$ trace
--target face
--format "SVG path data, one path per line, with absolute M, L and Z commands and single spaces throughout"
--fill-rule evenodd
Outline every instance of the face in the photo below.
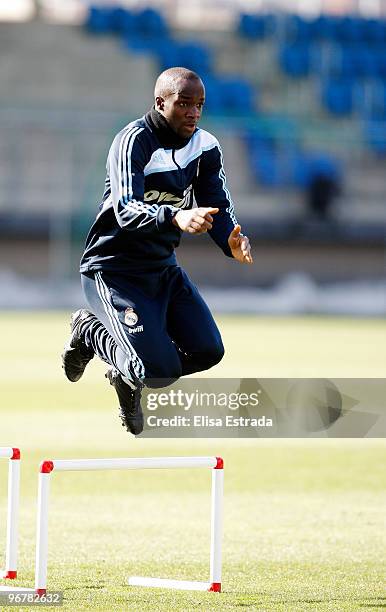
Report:
M 177 91 L 166 96 L 156 98 L 156 108 L 166 119 L 171 127 L 177 134 L 183 138 L 189 138 L 194 132 L 201 115 L 205 98 L 205 93 L 203 85 L 200 80 L 181 80 L 176 87 Z

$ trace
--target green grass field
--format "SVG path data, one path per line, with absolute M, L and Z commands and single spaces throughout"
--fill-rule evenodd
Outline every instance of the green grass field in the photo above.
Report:
M 114 393 L 103 377 L 104 365 L 92 362 L 84 378 L 74 386 L 63 379 L 59 356 L 68 330 L 68 313 L 0 314 L 0 445 L 18 445 L 23 449 L 20 559 L 18 584 L 33 587 L 37 475 L 37 464 L 43 459 L 56 458 L 171 455 L 222 455 L 225 460 L 225 512 L 223 558 L 223 594 L 182 592 L 126 587 L 126 577 L 132 574 L 199 580 L 209 579 L 209 542 L 210 474 L 206 471 L 103 472 L 54 474 L 51 480 L 48 588 L 64 592 L 64 610 L 142 611 L 207 610 L 380 610 L 386 608 L 385 577 L 386 444 L 384 440 L 137 440 L 120 428 Z M 326 318 L 223 318 L 218 318 L 227 352 L 223 362 L 208 374 L 221 377 L 385 377 L 386 327 L 385 321 Z M 4 549 L 6 461 L 0 463 L 0 557 Z

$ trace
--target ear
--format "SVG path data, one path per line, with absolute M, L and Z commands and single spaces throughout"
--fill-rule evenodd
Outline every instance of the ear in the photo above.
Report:
M 164 110 L 165 101 L 163 97 L 157 96 L 155 99 L 155 106 L 157 110 Z

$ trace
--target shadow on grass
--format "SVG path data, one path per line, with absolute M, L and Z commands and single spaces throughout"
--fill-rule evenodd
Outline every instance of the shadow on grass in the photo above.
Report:
M 315 604 L 319 604 L 333 602 L 342 602 L 347 601 L 348 604 L 350 600 L 346 597 L 342 598 L 337 598 L 315 599 L 307 599 L 287 600 L 283 603 L 298 603 Z M 364 602 L 360 603 L 359 601 L 356 602 L 359 607 L 377 608 L 386 608 L 386 597 L 366 597 Z M 369 602 L 375 602 L 373 603 L 367 603 Z
M 78 590 L 100 590 L 106 588 L 106 585 L 98 585 L 82 586 L 76 585 L 78 586 L 71 587 L 67 587 L 63 590 L 64 594 L 66 592 Z
M 310 599 L 284 599 L 280 600 L 280 603 L 285 604 L 325 604 L 335 602 L 345 602 L 350 603 L 350 601 L 346 596 L 341 598 Z M 368 597 L 364 598 L 363 603 L 359 601 L 351 600 L 354 603 L 355 602 L 357 606 L 364 608 L 376 608 L 380 609 L 386 608 L 386 597 L 382 597 Z M 262 605 L 267 604 L 267 600 L 272 599 L 265 593 L 260 595 L 260 600 L 256 597 L 253 601 L 249 600 L 244 602 L 239 600 L 235 603 L 235 607 L 250 607 L 251 603 Z M 278 601 L 275 597 L 275 602 L 279 602 Z M 271 603 L 272 606 L 273 601 Z

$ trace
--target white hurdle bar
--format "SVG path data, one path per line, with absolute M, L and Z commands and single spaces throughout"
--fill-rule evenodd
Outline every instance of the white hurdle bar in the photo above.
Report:
M 8 496 L 7 519 L 6 552 L 5 567 L 4 571 L 0 571 L 0 577 L 7 579 L 17 579 L 18 534 L 19 505 L 20 493 L 20 449 L 11 447 L 0 447 L 0 458 L 8 459 Z
M 47 577 L 48 543 L 48 510 L 50 478 L 53 471 L 127 470 L 148 469 L 204 468 L 212 468 L 211 542 L 210 563 L 210 575 L 209 582 L 186 581 L 141 577 L 130 577 L 128 581 L 130 585 L 195 590 L 203 590 L 217 592 L 221 592 L 221 563 L 223 480 L 224 475 L 223 464 L 223 459 L 219 457 L 155 457 L 153 458 L 132 458 L 61 460 L 43 461 L 40 466 L 38 494 L 37 532 L 36 553 L 35 580 L 35 589 L 21 589 L 25 591 L 33 591 L 39 596 L 46 595 Z

